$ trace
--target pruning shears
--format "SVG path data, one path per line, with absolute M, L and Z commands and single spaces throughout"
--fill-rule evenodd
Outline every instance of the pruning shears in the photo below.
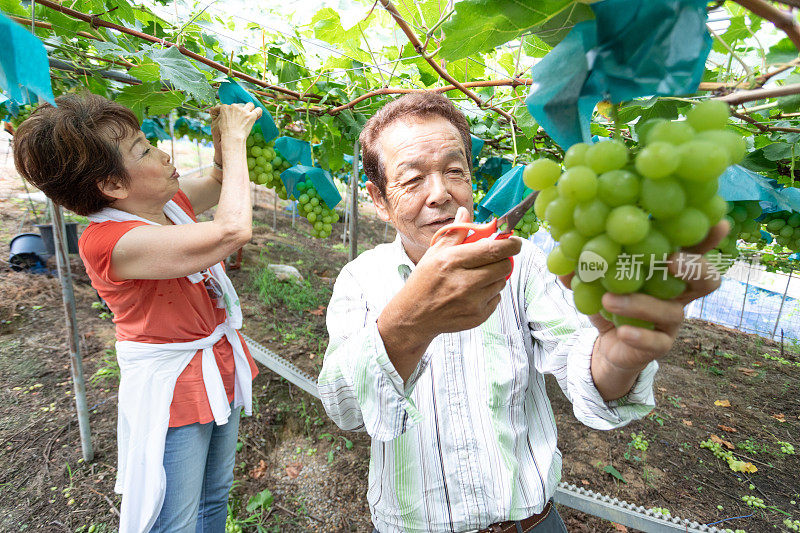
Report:
M 466 231 L 467 235 L 462 244 L 475 242 L 481 239 L 488 238 L 496 240 L 505 239 L 511 236 L 514 229 L 534 203 L 539 191 L 534 191 L 500 217 L 485 223 L 455 223 L 449 224 L 439 229 L 432 238 L 431 246 L 444 236 L 451 233 Z M 511 260 L 513 270 L 513 258 L 508 258 Z

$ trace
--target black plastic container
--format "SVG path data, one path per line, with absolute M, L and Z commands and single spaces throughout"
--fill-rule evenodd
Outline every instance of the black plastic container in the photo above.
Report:
M 67 251 L 71 254 L 78 254 L 78 247 L 77 222 L 65 222 L 67 245 Z M 50 224 L 37 224 L 36 227 L 38 228 L 45 245 L 46 250 L 49 255 L 55 255 L 55 249 L 52 225 Z

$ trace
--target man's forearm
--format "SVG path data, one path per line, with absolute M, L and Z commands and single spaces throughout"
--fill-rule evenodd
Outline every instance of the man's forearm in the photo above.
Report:
M 388 356 L 394 367 L 405 383 L 416 368 L 425 351 L 434 337 L 422 332 L 420 327 L 412 321 L 394 305 L 390 302 L 378 318 L 377 323 L 378 331 L 381 336 Z
M 608 360 L 604 353 L 604 344 L 600 336 L 595 343 L 593 349 L 591 363 L 591 373 L 595 386 L 602 397 L 606 401 L 616 400 L 624 396 L 629 393 L 636 381 L 643 368 L 639 369 L 625 369 L 614 366 Z

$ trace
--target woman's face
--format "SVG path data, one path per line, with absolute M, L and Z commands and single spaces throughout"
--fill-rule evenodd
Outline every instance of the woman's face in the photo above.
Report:
M 178 174 L 175 167 L 170 163 L 170 156 L 151 144 L 146 138 L 142 131 L 127 134 L 119 143 L 119 147 L 123 160 L 125 169 L 129 177 L 129 182 L 127 186 L 128 198 L 145 203 L 167 203 L 177 192 L 179 187 Z

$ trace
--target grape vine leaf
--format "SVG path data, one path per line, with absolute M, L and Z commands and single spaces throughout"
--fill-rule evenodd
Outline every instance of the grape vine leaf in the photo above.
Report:
M 783 38 L 770 48 L 768 53 L 766 54 L 766 58 L 769 64 L 784 63 L 794 60 L 798 57 L 798 53 L 797 49 L 789 38 Z
M 25 17 L 30 16 L 29 12 L 23 8 L 19 0 L 0 0 L 0 11 L 10 15 Z
M 200 102 L 207 103 L 214 102 L 214 91 L 208 82 L 205 75 L 201 72 L 175 47 L 171 47 L 161 50 L 154 50 L 149 57 L 160 66 L 160 70 L 163 81 L 171 83 L 175 89 L 186 92 Z
M 536 136 L 539 128 L 538 124 L 528 111 L 527 107 L 523 106 L 519 106 L 514 116 L 517 122 L 517 124 L 527 138 L 532 139 Z
M 517 0 L 465 0 L 456 4 L 456 14 L 442 26 L 447 37 L 442 44 L 440 54 L 445 60 L 452 61 L 490 50 L 517 37 L 525 31 L 543 24 L 564 10 L 582 2 L 575 0 L 540 0 L 536 2 L 524 2 Z
M 115 99 L 119 103 L 131 109 L 141 122 L 145 114 L 156 115 L 164 115 L 169 113 L 176 108 L 182 105 L 185 97 L 182 93 L 175 91 L 162 92 L 160 82 L 152 82 L 139 85 L 127 86 L 120 90 Z

